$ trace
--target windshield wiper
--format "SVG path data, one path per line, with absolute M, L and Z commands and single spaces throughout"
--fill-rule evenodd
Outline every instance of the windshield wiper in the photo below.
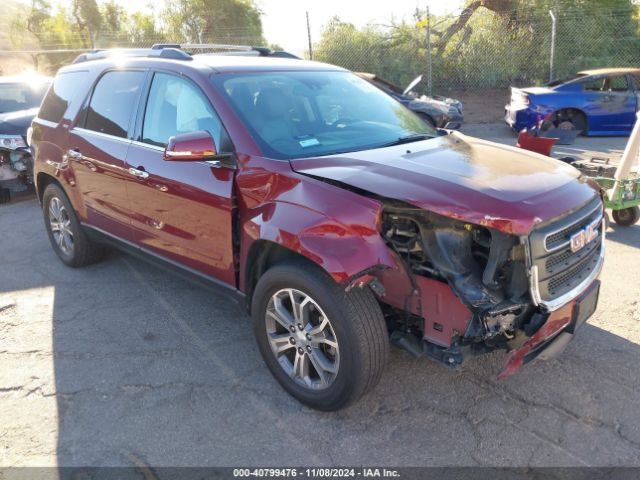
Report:
M 399 138 L 391 142 L 382 145 L 377 148 L 382 148 L 410 143 L 423 140 L 435 138 L 435 136 L 429 134 L 422 133 L 418 134 L 414 134 L 402 137 Z

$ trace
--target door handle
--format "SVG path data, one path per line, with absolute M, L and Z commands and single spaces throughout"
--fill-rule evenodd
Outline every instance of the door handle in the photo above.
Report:
M 80 160 L 84 157 L 83 156 L 79 150 L 75 149 L 69 149 L 67 152 L 67 157 L 74 160 Z
M 142 179 L 146 179 L 149 177 L 149 173 L 142 169 L 130 168 L 128 169 L 129 173 L 137 178 Z

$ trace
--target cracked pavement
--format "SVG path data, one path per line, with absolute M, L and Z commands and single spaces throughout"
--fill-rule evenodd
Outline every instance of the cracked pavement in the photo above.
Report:
M 112 251 L 104 262 L 84 269 L 68 269 L 58 260 L 48 244 L 37 202 L 32 198 L 0 206 L 0 229 L 3 233 L 0 266 L 0 466 L 131 466 L 139 460 L 153 466 L 304 466 L 308 465 L 463 466 L 640 466 L 640 300 L 637 293 L 640 282 L 640 224 L 630 228 L 609 227 L 600 305 L 594 317 L 582 328 L 560 359 L 532 364 L 503 382 L 495 380 L 504 358 L 503 352 L 471 359 L 458 371 L 451 371 L 427 359 L 413 359 L 395 347 L 379 386 L 356 405 L 336 413 L 318 413 L 302 406 L 284 392 L 267 371 L 254 344 L 250 323 L 241 305 L 124 254 Z

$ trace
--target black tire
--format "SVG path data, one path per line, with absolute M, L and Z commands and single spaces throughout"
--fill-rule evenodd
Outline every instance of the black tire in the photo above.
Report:
M 572 109 L 564 109 L 558 111 L 555 115 L 554 126 L 559 127 L 563 122 L 568 122 L 572 124 L 574 130 L 580 130 L 582 136 L 586 135 L 587 131 L 587 119 L 585 115 L 578 110 Z
M 624 226 L 624 227 L 633 225 L 637 223 L 640 218 L 640 206 L 636 206 L 618 210 L 613 210 L 612 213 L 613 218 L 617 225 Z
M 82 267 L 96 262 L 102 259 L 105 252 L 104 246 L 93 242 L 86 234 L 82 228 L 67 196 L 61 187 L 55 183 L 51 183 L 46 188 L 43 194 L 43 215 L 46 230 L 53 249 L 63 263 L 71 267 Z M 65 220 L 57 223 L 66 223 L 65 232 L 71 233 L 71 242 L 61 242 L 70 247 L 65 249 L 57 239 L 63 236 L 58 229 L 56 235 L 53 228 L 53 216 L 50 211 L 52 204 L 59 205 L 64 209 L 60 216 Z
M 344 287 L 337 284 L 320 268 L 312 264 L 301 261 L 284 263 L 270 268 L 258 281 L 252 299 L 252 315 L 257 343 L 264 360 L 272 374 L 284 389 L 302 403 L 317 410 L 332 411 L 340 409 L 354 402 L 371 389 L 378 383 L 389 355 L 389 337 L 382 312 L 372 292 L 367 288 L 356 288 L 346 293 Z M 294 380 L 281 364 L 284 354 L 277 358 L 270 342 L 270 336 L 267 332 L 269 321 L 267 310 L 273 297 L 288 289 L 292 289 L 311 298 L 319 308 L 317 315 L 321 318 L 320 311 L 327 317 L 337 347 L 339 366 L 331 382 L 320 390 L 300 384 L 300 379 Z M 293 355 L 307 358 L 307 365 L 315 365 L 311 360 L 311 354 L 304 353 L 300 339 L 298 345 L 291 347 L 284 342 L 284 347 L 293 349 Z M 290 332 L 284 328 L 285 336 Z M 309 313 L 308 324 L 312 321 Z M 311 372 L 319 373 L 312 367 Z

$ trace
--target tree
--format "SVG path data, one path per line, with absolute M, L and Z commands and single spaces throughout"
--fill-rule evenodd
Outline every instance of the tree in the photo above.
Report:
M 95 40 L 100 28 L 102 20 L 100 10 L 97 4 L 96 0 L 73 0 L 72 5 L 72 14 L 78 30 L 81 34 L 82 45 L 86 48 L 90 45 L 91 49 L 95 49 Z
M 171 39 L 178 42 L 199 43 L 238 43 L 260 45 L 265 43 L 262 30 L 261 13 L 252 0 L 167 0 L 166 7 L 163 13 L 163 19 Z

